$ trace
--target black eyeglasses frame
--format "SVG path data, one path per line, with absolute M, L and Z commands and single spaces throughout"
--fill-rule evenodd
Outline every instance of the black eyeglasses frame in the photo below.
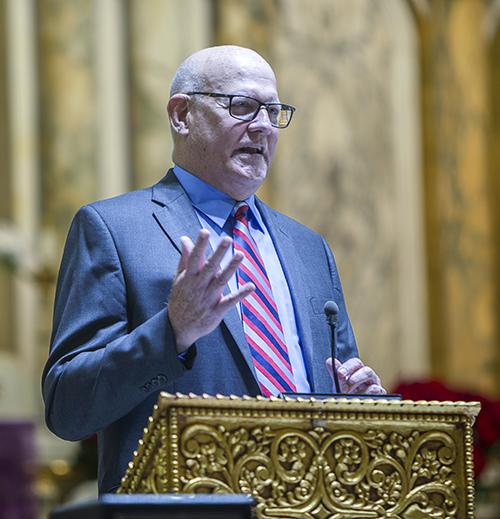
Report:
M 230 100 L 228 108 L 230 116 L 238 120 L 249 122 L 255 119 L 263 106 L 264 106 L 269 116 L 271 125 L 276 128 L 283 129 L 289 126 L 293 115 L 296 109 L 290 105 L 274 102 L 268 103 L 264 103 L 259 100 L 249 96 L 237 94 L 227 94 L 208 92 L 187 92 L 186 95 L 201 95 L 216 98 L 227 98 Z M 258 103 L 259 105 L 258 109 L 254 112 L 252 117 L 249 119 L 234 115 L 231 110 L 232 104 L 232 98 L 239 97 L 250 99 Z M 270 117 L 269 108 L 273 106 L 280 106 L 280 112 L 284 111 L 290 113 L 286 125 L 282 126 L 278 124 L 273 124 Z

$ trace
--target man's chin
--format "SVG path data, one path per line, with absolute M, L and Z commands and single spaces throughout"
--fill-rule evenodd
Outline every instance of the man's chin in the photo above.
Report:
M 239 178 L 242 183 L 251 186 L 257 185 L 257 189 L 266 178 L 268 173 L 267 169 L 259 168 L 254 168 L 250 166 L 240 168 L 240 173 Z
M 247 166 L 239 168 L 235 175 L 232 176 L 232 181 L 228 187 L 231 191 L 231 197 L 237 200 L 243 200 L 254 194 L 259 188 L 267 176 L 267 170 L 257 169 Z
M 241 176 L 246 177 L 250 179 L 254 178 L 263 181 L 266 177 L 269 169 L 267 163 L 261 157 L 246 161 L 242 160 L 235 165 Z

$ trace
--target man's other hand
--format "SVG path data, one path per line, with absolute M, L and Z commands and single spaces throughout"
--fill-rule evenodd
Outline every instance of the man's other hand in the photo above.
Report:
M 335 359 L 335 365 L 337 372 L 341 392 L 348 394 L 361 394 L 376 395 L 387 394 L 386 390 L 382 387 L 380 379 L 371 367 L 365 366 L 359 358 L 352 357 L 342 364 L 338 359 Z M 329 371 L 333 380 L 332 360 L 330 357 L 326 362 Z M 335 386 L 333 389 L 336 392 Z

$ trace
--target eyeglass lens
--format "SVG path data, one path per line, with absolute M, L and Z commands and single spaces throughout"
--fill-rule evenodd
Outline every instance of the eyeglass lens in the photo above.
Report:
M 263 105 L 256 100 L 248 97 L 242 97 L 236 96 L 231 99 L 230 108 L 231 115 L 242 120 L 252 120 L 256 115 L 258 111 Z M 267 105 L 267 111 L 269 115 L 271 125 L 278 127 L 286 127 L 288 124 L 292 114 L 292 110 L 288 106 L 277 103 Z

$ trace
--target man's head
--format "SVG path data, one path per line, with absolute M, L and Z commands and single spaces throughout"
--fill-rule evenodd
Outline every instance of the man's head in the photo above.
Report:
M 167 106 L 174 143 L 173 159 L 175 163 L 236 200 L 243 200 L 255 192 L 266 177 L 272 162 L 278 137 L 278 128 L 272 126 L 267 111 L 261 107 L 253 121 L 243 121 L 231 116 L 229 110 L 231 99 L 226 97 L 214 97 L 190 93 L 197 92 L 249 96 L 263 103 L 279 102 L 275 75 L 268 63 L 257 53 L 249 49 L 233 46 L 220 46 L 202 50 L 187 58 L 180 66 L 173 80 L 170 99 Z

